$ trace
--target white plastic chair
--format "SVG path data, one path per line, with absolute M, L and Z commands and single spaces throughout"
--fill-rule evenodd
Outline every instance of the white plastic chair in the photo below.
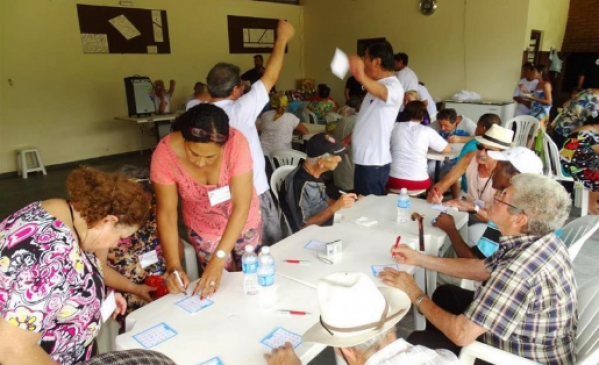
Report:
M 579 320 L 578 325 L 576 343 L 577 341 L 577 361 L 575 365 L 595 365 L 599 364 L 599 283 L 596 281 L 590 281 L 578 288 L 578 316 Z M 539 363 L 525 359 L 479 342 L 475 342 L 462 348 L 459 358 L 464 365 L 473 365 L 476 358 L 480 359 L 493 364 L 528 365 L 535 365 Z
M 563 181 L 574 182 L 573 178 L 564 174 L 562 168 L 560 160 L 559 149 L 555 143 L 547 133 L 543 133 L 544 165 L 545 175 L 558 181 Z M 575 182 L 574 190 L 575 194 L 574 206 L 581 208 L 581 216 L 586 216 L 588 212 L 589 191 L 585 189 L 581 184 Z
M 269 153 L 269 160 L 273 171 L 282 166 L 297 166 L 302 159 L 306 159 L 307 155 L 303 152 L 291 149 L 283 149 L 279 150 L 274 150 Z
M 313 112 L 306 108 L 303 108 L 301 111 L 303 115 L 304 118 L 303 119 L 305 123 L 318 124 L 318 119 L 316 115 Z
M 287 228 L 287 231 L 290 235 L 292 232 L 289 223 L 286 217 L 281 208 L 280 203 L 278 192 L 288 174 L 296 168 L 296 166 L 290 165 L 286 165 L 278 168 L 274 171 L 271 177 L 270 184 L 271 190 L 274 195 L 276 199 L 278 213 L 280 219 L 282 215 L 284 221 Z
M 572 261 L 576 258 L 579 252 L 585 243 L 599 228 L 599 216 L 587 215 L 576 219 L 565 225 L 562 230 L 562 239 L 568 249 Z
M 535 137 L 537 134 L 540 124 L 537 118 L 527 115 L 520 115 L 522 116 L 517 116 L 509 120 L 505 123 L 505 129 L 512 129 L 515 124 L 516 128 L 514 134 L 514 139 L 513 141 L 515 146 L 521 146 L 531 148 Z M 529 138 L 531 135 L 533 138 Z

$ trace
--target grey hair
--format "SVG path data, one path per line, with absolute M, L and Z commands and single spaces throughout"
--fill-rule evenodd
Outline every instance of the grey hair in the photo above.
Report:
M 317 157 L 307 158 L 306 161 L 309 165 L 313 166 L 317 164 L 320 159 L 330 160 L 330 159 L 334 156 L 329 153 L 326 153 L 322 155 Z
M 562 185 L 550 178 L 542 175 L 526 173 L 518 174 L 511 178 L 513 190 L 512 200 L 511 204 L 520 209 L 509 207 L 508 210 L 510 214 L 516 214 L 520 213 L 519 209 L 523 211 L 528 217 L 528 224 L 526 230 L 526 234 L 537 236 L 543 236 L 548 234 L 563 226 L 569 216 L 572 202 L 570 195 Z
M 394 337 L 396 336 L 395 329 L 396 331 L 395 325 L 389 329 L 380 333 L 373 337 L 359 344 L 352 347 L 355 351 L 361 354 L 366 354 L 378 351 L 382 347 L 386 344 L 388 336 L 392 333 Z
M 232 93 L 234 88 L 241 85 L 240 67 L 239 67 L 229 63 L 217 63 L 210 71 L 206 79 L 208 90 L 212 97 L 217 98 L 228 98 Z

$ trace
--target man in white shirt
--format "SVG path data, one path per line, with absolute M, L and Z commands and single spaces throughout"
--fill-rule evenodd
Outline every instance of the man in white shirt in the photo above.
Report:
M 320 310 L 320 320 L 304 333 L 301 341 L 326 345 L 334 348 L 338 364 L 343 363 L 354 365 L 399 365 L 416 364 L 439 365 L 460 365 L 460 360 L 448 350 L 432 350 L 423 346 L 415 346 L 396 336 L 395 326 L 410 309 L 410 300 L 407 294 L 392 287 L 378 287 L 365 273 L 351 272 L 339 272 L 328 275 L 317 283 L 317 298 Z M 295 353 L 291 344 L 287 343 L 264 356 L 268 365 L 301 365 L 301 361 Z
M 399 52 L 394 57 L 394 69 L 397 73 L 397 77 L 406 92 L 412 90 L 418 91 L 419 89 L 418 84 L 419 86 L 418 78 L 414 71 L 408 67 L 408 54 Z
M 531 102 L 530 100 L 525 98 L 525 93 L 521 90 L 521 86 L 523 86 L 530 92 L 528 93 L 533 93 L 536 88 L 539 81 L 534 78 L 534 72 L 535 68 L 533 64 L 527 61 L 522 67 L 522 74 L 523 78 L 519 81 L 514 91 L 513 95 L 513 99 L 517 104 L 514 116 L 525 115 L 529 115 L 529 109 Z
M 280 225 L 276 208 L 270 192 L 265 170 L 265 160 L 255 123 L 265 106 L 270 101 L 268 92 L 276 83 L 283 65 L 285 49 L 288 42 L 294 35 L 294 29 L 292 24 L 280 19 L 277 30 L 277 38 L 270 58 L 267 63 L 263 76 L 253 84 L 250 91 L 244 95 L 244 84 L 241 78 L 239 67 L 225 63 L 219 63 L 212 68 L 207 77 L 208 90 L 212 97 L 212 102 L 224 110 L 230 118 L 230 125 L 243 133 L 249 144 L 253 162 L 254 186 L 259 197 L 263 223 L 263 244 L 271 245 L 279 241 L 282 237 Z
M 156 109 L 156 114 L 169 114 L 171 111 L 171 98 L 174 93 L 176 84 L 175 80 L 170 80 L 169 90 L 166 92 L 164 82 L 163 80 L 155 80 L 152 92 L 151 97 L 154 101 Z
M 389 177 L 391 160 L 390 143 L 391 135 L 395 121 L 404 97 L 404 90 L 393 71 L 393 48 L 387 41 L 370 45 L 365 53 L 364 59 L 358 56 L 350 56 L 350 70 L 358 82 L 362 84 L 368 93 L 363 100 L 353 133 L 343 140 L 346 145 L 351 143 L 353 159 L 355 164 L 354 179 L 354 189 L 356 194 L 365 195 L 386 195 L 385 186 Z

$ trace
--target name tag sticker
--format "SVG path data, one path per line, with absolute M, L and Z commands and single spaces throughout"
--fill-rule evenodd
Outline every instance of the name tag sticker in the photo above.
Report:
M 144 269 L 149 266 L 158 263 L 158 258 L 156 250 L 153 250 L 140 255 L 140 264 Z
M 231 195 L 230 191 L 229 186 L 224 186 L 226 187 L 219 188 L 208 193 L 209 199 L 211 206 L 215 206 L 222 203 L 230 200 L 231 199 Z

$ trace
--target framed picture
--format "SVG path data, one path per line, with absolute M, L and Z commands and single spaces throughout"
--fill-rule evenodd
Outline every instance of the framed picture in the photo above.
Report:
M 228 22 L 229 46 L 229 52 L 233 54 L 250 54 L 271 53 L 277 36 L 276 32 L 278 23 L 278 19 L 259 18 L 228 15 Z

